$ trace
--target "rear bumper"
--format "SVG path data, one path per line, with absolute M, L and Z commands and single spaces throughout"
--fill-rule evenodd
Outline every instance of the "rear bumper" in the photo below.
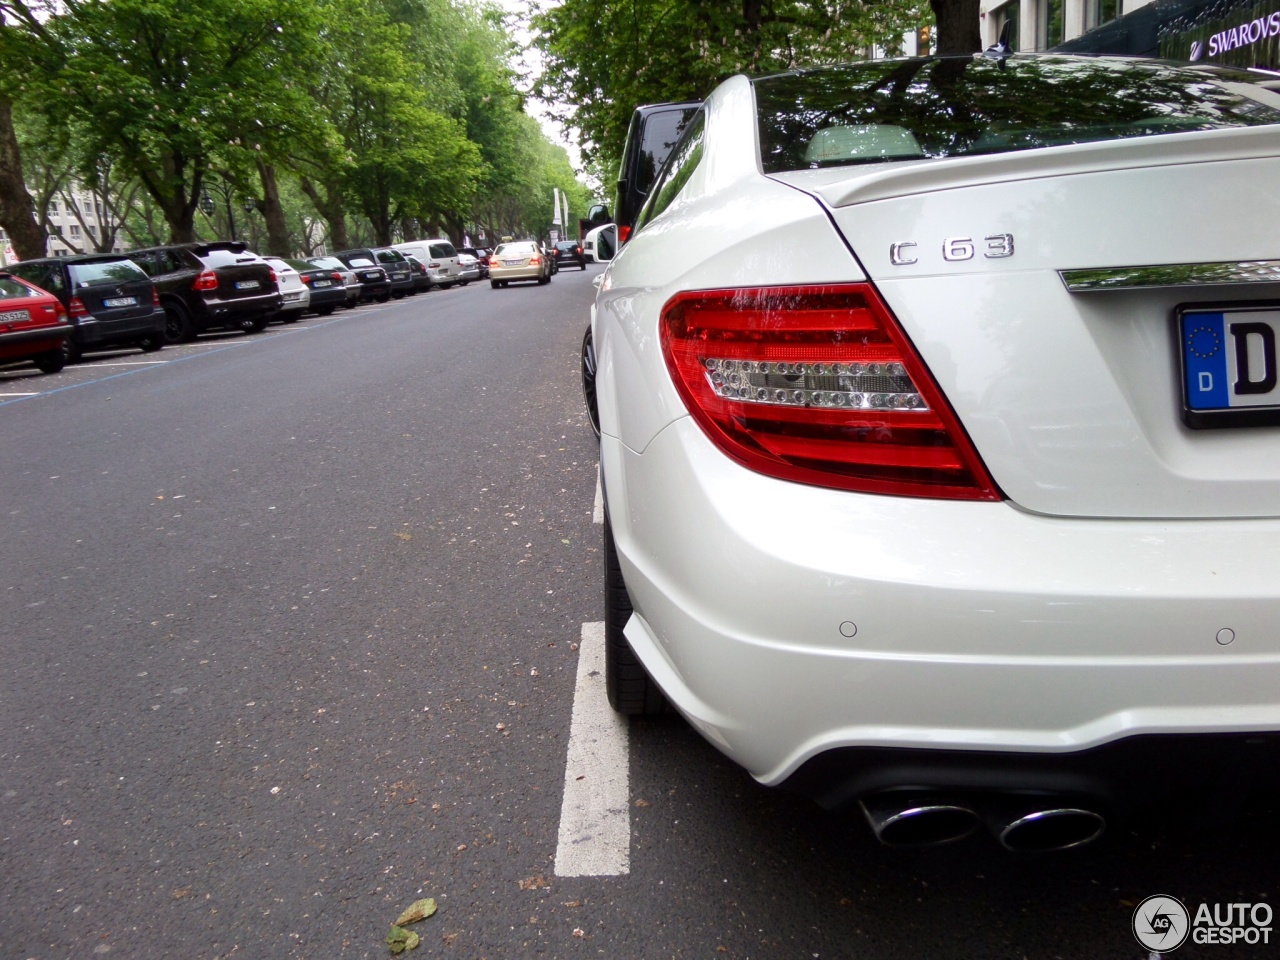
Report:
M 244 320 L 271 316 L 280 311 L 283 302 L 279 291 L 264 295 L 223 300 L 207 298 L 203 298 L 199 301 L 200 307 L 194 319 L 201 328 L 233 324 Z
M 1271 564 L 1280 521 L 1126 521 L 1066 520 L 1027 514 L 1006 503 L 957 503 L 853 494 L 778 481 L 745 470 L 721 455 L 687 416 L 665 428 L 640 455 L 607 435 L 601 443 L 609 512 L 624 574 L 636 611 L 625 632 L 637 655 L 669 698 L 700 732 L 764 783 L 779 784 L 821 755 L 850 748 L 1067 755 L 1140 735 L 1280 732 L 1280 589 Z
M 166 316 L 163 308 L 158 307 L 149 314 L 128 319 L 103 322 L 91 317 L 81 319 L 73 325 L 73 339 L 80 345 L 84 347 L 135 340 L 144 337 L 164 335 L 166 324 Z
M 59 348 L 71 334 L 71 327 L 67 325 L 61 325 L 54 327 L 48 327 L 0 332 L 0 362 L 21 359 Z

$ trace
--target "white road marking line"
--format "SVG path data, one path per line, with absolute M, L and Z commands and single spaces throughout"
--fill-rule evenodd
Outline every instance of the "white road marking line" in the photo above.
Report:
M 0 397 L 18 397 L 37 396 L 40 394 L 35 392 L 30 393 L 18 392 L 13 393 L 0 393 Z
M 605 638 L 603 621 L 582 624 L 580 647 L 555 866 L 556 876 L 615 876 L 629 873 L 630 836 L 628 731 L 625 718 L 614 712 L 608 702 L 604 683 Z
M 593 510 L 593 522 L 599 524 L 603 524 L 604 520 L 604 505 L 600 470 L 598 466 L 597 475 L 597 480 Z

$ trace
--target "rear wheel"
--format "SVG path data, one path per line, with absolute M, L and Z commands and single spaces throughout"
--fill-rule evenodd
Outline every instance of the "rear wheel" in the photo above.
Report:
M 287 312 L 283 312 L 280 316 L 281 322 L 285 324 L 291 324 L 297 322 L 301 315 L 301 311 L 291 310 Z
M 538 278 L 538 282 L 541 286 L 550 283 L 551 278 L 549 275 L 545 277 L 541 276 Z
M 655 716 L 666 712 L 665 697 L 636 657 L 622 632 L 633 609 L 621 572 L 608 518 L 606 513 L 603 536 L 604 543 L 605 657 L 605 685 L 610 704 L 617 712 L 630 716 Z
M 588 325 L 582 341 L 581 354 L 581 382 L 590 425 L 597 438 L 600 436 L 600 430 L 598 408 L 595 385 L 596 381 L 596 360 L 591 327 Z
M 317 315 L 324 317 L 333 314 L 336 308 L 335 305 L 325 305 L 316 310 Z
M 67 360 L 65 346 L 61 346 L 56 349 L 39 355 L 33 358 L 34 365 L 44 373 L 51 374 L 59 372 L 65 367 Z
M 152 334 L 140 340 L 138 345 L 144 353 L 150 353 L 158 351 L 165 345 L 165 338 L 163 334 Z
M 501 285 L 499 281 L 495 280 L 490 280 L 491 288 L 498 289 Z
M 176 302 L 165 303 L 163 308 L 166 316 L 166 325 L 164 338 L 167 343 L 173 344 L 189 342 L 195 339 L 195 332 L 189 315 L 185 307 Z

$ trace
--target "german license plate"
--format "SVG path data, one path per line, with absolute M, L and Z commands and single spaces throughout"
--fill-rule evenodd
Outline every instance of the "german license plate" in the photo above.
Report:
M 377 273 L 366 273 L 361 275 L 363 280 L 368 280 L 372 281 L 381 279 Z
M 106 298 L 103 302 L 105 307 L 118 307 L 133 306 L 137 304 L 137 297 L 118 297 L 116 298 Z
M 332 282 L 328 280 L 320 280 L 318 279 L 313 281 L 313 286 L 318 288 L 323 287 L 328 287 L 332 285 Z
M 260 285 L 259 281 L 255 280 L 245 280 L 235 282 L 235 289 L 240 290 L 247 290 L 258 289 Z
M 1182 307 L 1178 314 L 1183 381 L 1184 421 L 1193 428 L 1236 427 L 1280 424 L 1280 386 L 1277 345 L 1280 334 L 1280 303 Z
M 524 261 L 522 260 L 503 260 L 504 264 L 507 266 L 518 266 L 523 265 Z
M 29 313 L 23 310 L 0 312 L 0 322 L 11 323 L 26 323 L 29 319 Z

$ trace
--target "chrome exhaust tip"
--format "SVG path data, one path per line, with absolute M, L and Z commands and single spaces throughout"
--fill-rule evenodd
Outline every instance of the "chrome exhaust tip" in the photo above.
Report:
M 972 834 L 979 824 L 979 818 L 975 811 L 963 805 L 933 797 L 908 794 L 886 793 L 860 798 L 859 804 L 877 839 L 885 845 L 897 848 L 927 847 L 958 841 Z
M 995 824 L 993 830 L 1002 846 L 1014 852 L 1053 852 L 1079 847 L 1094 841 L 1104 832 L 1106 824 L 1104 817 L 1095 811 L 1069 806 L 1062 806 L 1035 810 Z

